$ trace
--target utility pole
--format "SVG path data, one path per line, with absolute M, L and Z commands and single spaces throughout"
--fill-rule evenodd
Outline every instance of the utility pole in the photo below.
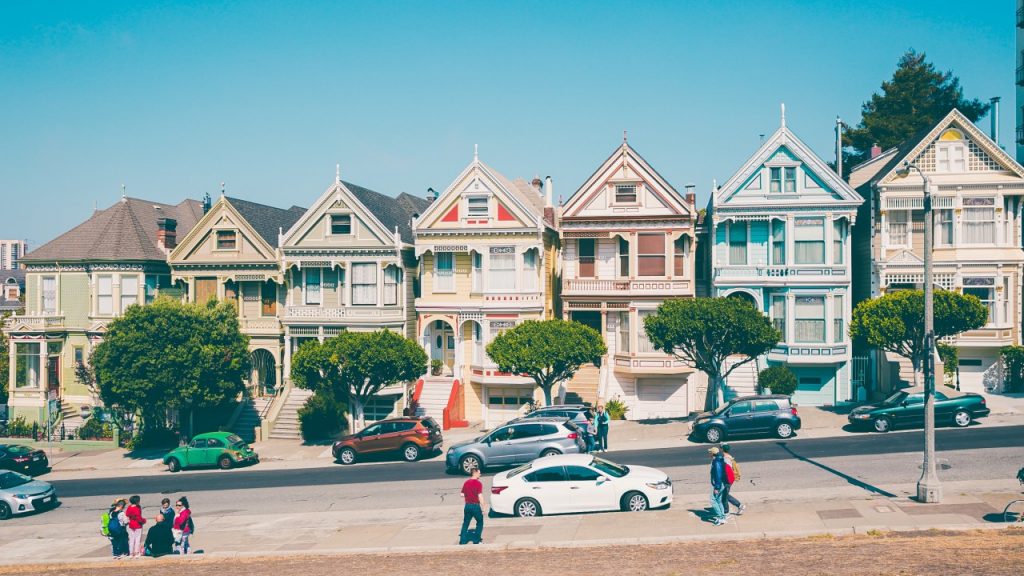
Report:
M 907 176 L 911 170 L 917 171 L 923 181 L 924 235 L 924 362 L 924 413 L 925 417 L 924 440 L 924 453 L 921 477 L 917 484 L 917 501 L 924 503 L 937 503 L 941 501 L 942 492 L 936 469 L 935 446 L 935 356 L 933 267 L 932 249 L 934 232 L 933 228 L 932 191 L 930 179 L 914 163 L 906 162 L 897 174 L 902 177 Z

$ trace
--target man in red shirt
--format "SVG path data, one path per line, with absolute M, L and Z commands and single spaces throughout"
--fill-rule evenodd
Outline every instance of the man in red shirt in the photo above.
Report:
M 461 491 L 465 500 L 463 521 L 460 536 L 460 545 L 465 545 L 471 541 L 475 544 L 479 544 L 482 538 L 483 522 L 482 500 L 483 486 L 480 480 L 481 472 L 477 467 L 471 471 L 471 478 L 464 483 Z M 476 523 L 474 530 L 469 530 L 470 519 L 475 519 Z

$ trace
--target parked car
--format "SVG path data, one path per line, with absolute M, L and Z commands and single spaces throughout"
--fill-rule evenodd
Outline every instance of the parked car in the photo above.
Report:
M 229 432 L 210 432 L 196 435 L 187 445 L 176 448 L 163 457 L 163 461 L 171 472 L 176 472 L 184 468 L 216 466 L 222 469 L 229 469 L 240 464 L 253 463 L 259 463 L 258 454 L 245 442 L 238 436 Z
M 348 435 L 335 442 L 332 449 L 335 460 L 344 464 L 352 464 L 362 455 L 374 453 L 398 453 L 405 461 L 414 462 L 426 454 L 430 455 L 439 450 L 443 442 L 442 432 L 440 427 L 432 417 L 404 417 L 384 420 L 374 423 L 357 433 Z
M 691 436 L 704 439 L 709 442 L 716 443 L 728 437 L 767 435 L 774 435 L 783 439 L 791 437 L 795 431 L 800 429 L 801 423 L 796 406 L 792 404 L 789 396 L 781 395 L 756 395 L 737 398 L 713 411 L 699 414 L 691 424 Z
M 564 404 L 562 405 L 554 405 L 542 407 L 537 409 L 511 421 L 512 422 L 530 420 L 538 418 L 563 418 L 571 420 L 582 428 L 587 424 L 586 414 L 589 409 L 586 405 L 580 404 Z
M 672 481 L 665 472 L 650 467 L 621 465 L 586 454 L 565 454 L 543 457 L 515 469 L 495 475 L 492 482 L 490 505 L 494 512 L 530 517 L 551 514 L 616 510 L 637 511 L 670 506 L 673 495 Z
M 887 432 L 896 428 L 923 426 L 924 420 L 924 387 L 911 387 L 896 392 L 881 403 L 857 407 L 848 416 L 849 423 L 857 428 L 869 426 L 878 432 Z M 950 424 L 960 427 L 966 427 L 973 421 L 990 413 L 984 397 L 979 394 L 958 392 L 951 389 L 935 390 L 935 414 L 936 424 Z
M 512 466 L 525 463 L 539 457 L 561 454 L 585 453 L 585 444 L 581 430 L 570 420 L 563 418 L 537 418 L 526 421 L 514 421 L 496 428 L 488 434 L 451 446 L 446 455 L 446 468 L 450 471 L 457 470 L 468 475 L 472 469 L 499 466 Z
M 10 445 L 0 444 L 0 470 L 10 470 L 32 475 L 42 474 L 50 470 L 47 456 L 44 451 L 21 445 Z
M 18 472 L 10 471 L 1 471 L 0 476 L 0 520 L 5 520 L 17 515 L 40 511 L 56 506 L 58 502 L 56 491 L 53 486 L 46 482 L 34 479 Z

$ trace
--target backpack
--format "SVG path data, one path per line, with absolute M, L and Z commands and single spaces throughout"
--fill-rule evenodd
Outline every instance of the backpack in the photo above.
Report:
M 731 485 L 735 482 L 736 478 L 734 471 L 731 465 L 728 462 L 724 463 L 725 475 L 726 484 Z
M 125 531 L 124 525 L 121 522 L 121 516 L 124 516 L 124 514 L 117 514 L 113 515 L 110 515 L 110 519 L 108 523 L 108 534 L 111 536 L 117 536 L 124 533 Z
M 195 524 L 190 514 L 187 524 L 188 522 L 189 533 L 192 535 L 196 534 L 195 533 Z
M 101 516 L 101 535 L 108 537 L 111 535 L 109 526 L 110 522 L 110 511 L 104 512 Z

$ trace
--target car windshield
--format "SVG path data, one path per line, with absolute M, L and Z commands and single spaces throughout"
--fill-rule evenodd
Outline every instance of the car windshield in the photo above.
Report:
M 238 442 L 233 443 L 230 447 L 235 450 L 241 451 L 246 449 L 248 447 L 247 446 L 244 441 L 239 440 Z
M 898 391 L 885 400 L 882 404 L 891 405 L 898 404 L 904 400 L 907 396 L 907 393 L 902 391 Z
M 225 439 L 229 445 L 233 445 L 244 444 L 243 439 L 237 435 L 231 434 Z
M 6 472 L 0 473 L 0 489 L 9 489 L 26 484 L 31 481 L 31 478 L 15 472 Z
M 31 448 L 24 446 L 17 445 L 13 446 L 9 446 L 6 451 L 10 454 L 26 454 L 31 452 L 32 450 Z
M 621 465 L 595 457 L 590 465 L 596 469 L 609 476 L 616 478 L 620 478 L 628 474 L 629 470 L 628 466 Z

